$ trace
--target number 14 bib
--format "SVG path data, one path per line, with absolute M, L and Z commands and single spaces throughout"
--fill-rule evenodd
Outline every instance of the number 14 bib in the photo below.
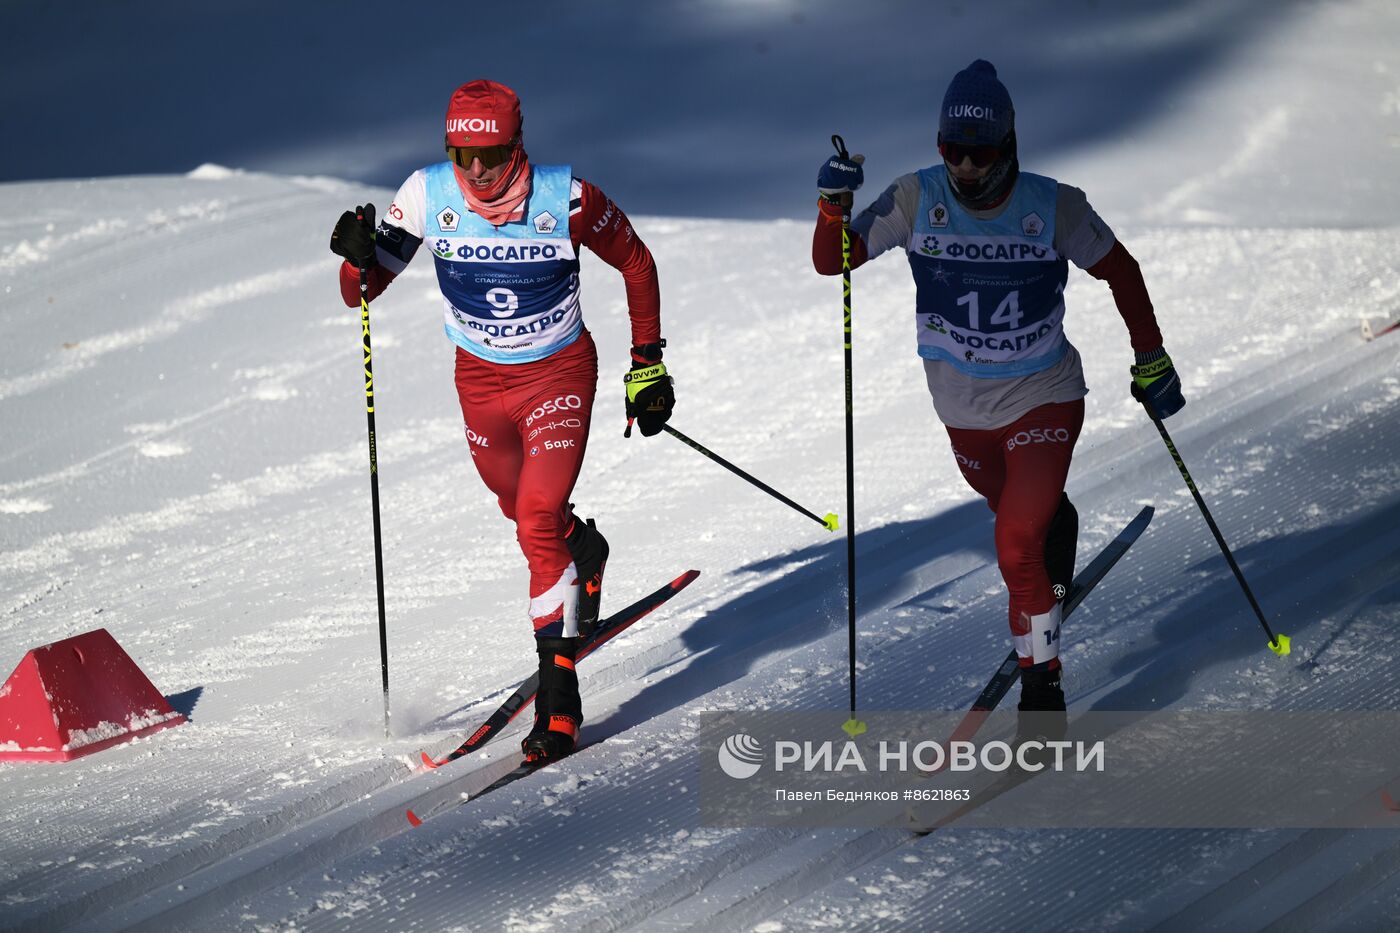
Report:
M 919 356 L 948 362 L 964 373 L 978 378 L 1007 378 L 1027 375 L 1055 365 L 1067 351 L 1063 330 L 1063 291 L 1067 276 L 1067 261 L 1053 246 L 1058 183 L 1052 178 L 1021 172 L 1009 202 L 995 220 L 978 220 L 961 207 L 949 188 L 945 167 L 941 164 L 920 171 L 921 200 L 906 249 L 917 288 L 916 314 Z

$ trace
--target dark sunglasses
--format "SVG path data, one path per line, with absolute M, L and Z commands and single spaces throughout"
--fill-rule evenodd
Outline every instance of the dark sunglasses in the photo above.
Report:
M 451 160 L 464 169 L 469 168 L 474 159 L 479 159 L 484 169 L 490 169 L 509 161 L 514 151 L 514 145 L 503 145 L 476 147 L 459 147 L 447 146 L 446 150 Z
M 970 158 L 974 166 L 978 168 L 984 168 L 991 165 L 1001 157 L 1001 147 L 989 145 L 968 146 L 956 143 L 939 143 L 939 150 L 946 161 L 953 165 L 959 165 L 966 158 Z

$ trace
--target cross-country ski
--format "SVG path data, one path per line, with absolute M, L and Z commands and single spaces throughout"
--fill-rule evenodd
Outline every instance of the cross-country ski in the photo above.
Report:
M 620 611 L 600 621 L 588 635 L 582 638 L 577 654 L 579 661 L 651 613 L 690 584 L 701 574 L 690 569 L 672 581 Z M 425 751 L 419 755 L 424 769 L 432 770 L 463 757 L 480 748 L 492 739 L 522 711 L 530 706 L 539 688 L 539 676 L 537 672 L 527 678 L 497 710 L 459 746 L 440 759 L 435 759 Z M 527 757 L 519 767 L 491 784 L 477 796 L 507 785 L 547 765 L 549 761 L 535 761 Z M 405 814 L 410 824 L 418 827 L 430 814 L 417 815 L 410 807 Z
M 701 572 L 690 569 L 669 583 L 624 609 L 599 622 L 596 628 L 581 640 L 576 656 L 580 660 L 652 612 L 695 580 Z M 423 752 L 421 757 L 424 767 L 436 768 L 469 754 L 487 743 L 532 702 L 538 690 L 540 681 L 538 672 L 527 678 L 497 710 L 459 746 L 438 760 Z

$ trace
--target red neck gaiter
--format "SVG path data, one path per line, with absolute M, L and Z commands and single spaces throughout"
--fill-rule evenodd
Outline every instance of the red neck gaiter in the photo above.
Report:
M 474 187 L 467 180 L 460 166 L 454 165 L 454 172 L 460 189 L 470 210 L 495 226 L 523 219 L 525 201 L 530 191 L 531 169 L 528 157 L 523 147 L 517 147 L 506 169 L 494 185 L 484 189 Z

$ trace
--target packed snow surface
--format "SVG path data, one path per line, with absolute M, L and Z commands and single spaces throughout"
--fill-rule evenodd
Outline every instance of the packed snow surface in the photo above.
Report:
M 297 929 L 938 928 L 1376 928 L 1400 913 L 1400 834 L 1374 831 L 968 831 L 713 829 L 699 817 L 700 711 L 757 708 L 847 712 L 845 543 L 668 436 L 623 439 L 622 380 L 630 337 L 621 278 L 585 253 L 581 299 L 602 360 L 590 448 L 574 500 L 610 539 L 605 613 L 694 567 L 703 575 L 671 603 L 581 664 L 588 746 L 567 761 L 478 800 L 473 796 L 514 763 L 520 725 L 475 756 L 425 775 L 410 771 L 419 751 L 450 750 L 533 668 L 523 558 L 468 457 L 432 268 L 422 257 L 371 308 L 394 735 L 383 737 L 359 317 L 341 302 L 326 236 L 341 209 L 393 194 L 307 169 L 275 175 L 198 157 L 186 173 L 0 185 L 0 312 L 7 350 L 0 363 L 0 663 L 13 665 L 32 647 L 104 626 L 190 722 L 64 765 L 0 765 L 0 926 L 7 928 Z M 1081 514 L 1080 564 L 1146 503 L 1158 510 L 1150 530 L 1067 625 L 1062 648 L 1071 709 L 1395 709 L 1400 615 L 1400 332 L 1364 343 L 1359 320 L 1399 317 L 1400 14 L 1384 3 L 1356 2 L 1288 6 L 1269 29 L 1252 25 L 1246 3 L 1092 19 L 1047 40 L 1064 54 L 1138 54 L 1147 73 L 1186 38 L 1221 30 L 1231 47 L 1187 69 L 1129 121 L 1126 90 L 1090 144 L 1022 145 L 1027 167 L 1080 186 L 1140 262 L 1189 403 L 1167 426 L 1272 623 L 1294 639 L 1291 657 L 1275 658 L 1157 433 L 1125 391 L 1131 347 L 1106 287 L 1072 271 L 1066 330 L 1083 357 L 1091 393 L 1068 489 Z M 959 476 L 913 351 L 912 282 L 903 260 L 890 255 L 855 273 L 853 329 L 860 706 L 867 709 L 960 709 L 971 701 L 1009 647 L 990 513 Z M 809 220 L 697 218 L 629 206 L 627 161 L 695 158 L 684 136 L 660 135 L 656 148 L 581 172 L 621 200 L 660 267 L 677 428 L 818 513 L 846 511 L 840 283 L 811 272 Z M 919 75 L 933 88 L 984 43 L 1024 113 L 1078 112 L 1066 89 L 1016 76 L 1017 39 L 995 38 L 969 13 L 964 48 Z M 859 151 L 861 136 L 835 119 L 781 132 L 804 166 L 770 217 L 807 217 L 814 171 L 835 128 Z M 934 157 L 882 138 L 860 201 Z M 930 94 L 880 92 L 887 122 L 931 120 Z M 411 830 L 403 813 L 462 804 Z M 1360 127 L 1361 142 L 1337 142 L 1336 127 Z M 705 188 L 678 178 L 692 203 Z

